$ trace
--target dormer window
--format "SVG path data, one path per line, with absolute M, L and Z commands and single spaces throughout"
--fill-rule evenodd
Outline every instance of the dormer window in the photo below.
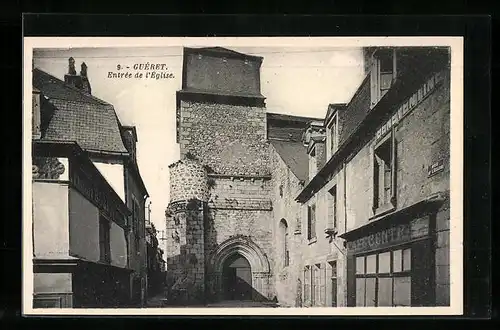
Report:
M 379 49 L 374 52 L 371 59 L 372 63 L 371 72 L 371 107 L 373 108 L 391 87 L 396 76 L 396 53 L 395 49 Z
M 332 117 L 327 126 L 327 140 L 328 154 L 328 158 L 330 158 L 334 155 L 338 148 L 338 116 L 336 112 Z
M 316 175 L 317 171 L 317 167 L 316 150 L 316 146 L 313 146 L 309 154 L 309 180 L 310 180 Z

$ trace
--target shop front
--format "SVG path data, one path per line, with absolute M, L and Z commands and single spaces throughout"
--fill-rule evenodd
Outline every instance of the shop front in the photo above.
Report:
M 433 200 L 425 200 L 407 208 L 370 221 L 364 226 L 357 228 L 342 235 L 346 242 L 347 250 L 348 306 L 364 307 L 435 306 L 435 223 L 437 211 L 441 202 L 440 197 Z

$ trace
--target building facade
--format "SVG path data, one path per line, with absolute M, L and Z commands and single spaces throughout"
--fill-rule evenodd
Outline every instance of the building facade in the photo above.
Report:
M 449 50 L 436 48 L 365 48 L 364 53 L 365 77 L 348 103 L 329 105 L 324 118 L 310 118 L 267 113 L 260 89 L 260 69 L 262 58 L 217 48 L 184 49 L 182 90 L 177 93 L 177 136 L 182 158 L 170 166 L 170 202 L 167 212 L 167 290 L 172 301 L 185 304 L 229 299 L 276 301 L 282 306 L 310 307 L 365 306 L 424 306 L 449 305 L 449 133 L 450 113 Z
M 424 306 L 449 305 L 449 151 L 450 92 L 449 90 L 449 50 L 432 48 L 392 49 L 365 49 L 366 77 L 347 106 L 331 106 L 322 127 L 326 136 L 327 160 L 306 185 L 297 198 L 308 210 L 311 225 L 320 223 L 318 216 L 327 219 L 332 209 L 337 212 L 338 227 L 334 227 L 333 235 L 343 241 L 337 263 L 340 271 L 337 292 L 343 292 L 343 299 L 339 300 L 346 306 Z M 321 277 L 314 274 L 319 268 L 311 264 L 305 266 L 305 277 L 309 277 L 308 267 L 313 269 L 310 282 L 314 288 L 324 283 Z
M 34 307 L 107 307 L 139 305 L 147 293 L 147 270 L 145 245 L 144 204 L 148 194 L 140 175 L 135 156 L 137 137 L 134 127 L 121 126 L 112 105 L 93 96 L 87 73 L 87 66 L 83 62 L 80 74 L 75 73 L 74 59 L 70 58 L 68 71 L 63 81 L 37 68 L 33 69 L 33 221 Z

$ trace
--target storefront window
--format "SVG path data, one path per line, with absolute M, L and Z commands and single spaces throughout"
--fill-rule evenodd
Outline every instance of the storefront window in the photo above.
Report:
M 366 273 L 369 274 L 375 274 L 376 272 L 376 261 L 377 255 L 370 255 L 366 257 Z
M 375 290 L 376 282 L 376 278 L 370 277 L 372 278 L 366 278 L 366 297 L 365 306 L 369 306 L 371 307 L 376 306 L 376 299 Z
M 356 305 L 357 307 L 361 307 L 365 306 L 365 278 L 356 278 Z
M 411 306 L 411 278 L 410 274 L 411 268 L 411 249 L 405 249 L 403 250 L 389 251 L 381 253 L 376 253 L 356 258 L 356 306 Z
M 393 272 L 401 272 L 402 270 L 402 250 L 396 250 L 398 251 L 393 251 Z
M 356 258 L 356 274 L 364 274 L 365 272 L 365 257 L 360 257 Z
M 379 278 L 378 281 L 378 306 L 392 306 L 392 296 L 393 292 L 392 283 L 393 279 L 391 278 Z
M 403 271 L 410 271 L 411 269 L 411 250 L 409 249 L 405 249 L 403 252 Z
M 390 264 L 391 266 L 390 259 L 390 252 L 387 252 L 379 254 L 379 266 L 378 273 L 390 273 Z
M 394 301 L 393 306 L 411 306 L 411 279 L 408 275 L 408 277 L 398 277 L 394 278 L 394 287 L 393 291 L 394 297 Z

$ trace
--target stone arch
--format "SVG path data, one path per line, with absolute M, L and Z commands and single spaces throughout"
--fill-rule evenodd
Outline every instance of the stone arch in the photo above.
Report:
M 221 244 L 219 246 L 214 252 L 211 259 L 211 264 L 213 268 L 214 272 L 220 273 L 227 258 L 228 258 L 236 254 L 239 254 L 246 258 L 252 268 L 252 272 L 266 273 L 270 273 L 270 266 L 266 255 L 262 251 L 258 245 L 253 242 L 250 238 L 243 236 L 238 236 L 230 238 Z
M 210 284 L 211 297 L 217 300 L 222 299 L 223 295 L 222 275 L 224 271 L 224 265 L 227 260 L 235 255 L 239 255 L 245 258 L 250 265 L 252 280 L 252 300 L 267 300 L 271 299 L 271 268 L 268 258 L 261 248 L 247 236 L 242 235 L 229 238 L 218 246 L 209 259 L 208 276 Z

